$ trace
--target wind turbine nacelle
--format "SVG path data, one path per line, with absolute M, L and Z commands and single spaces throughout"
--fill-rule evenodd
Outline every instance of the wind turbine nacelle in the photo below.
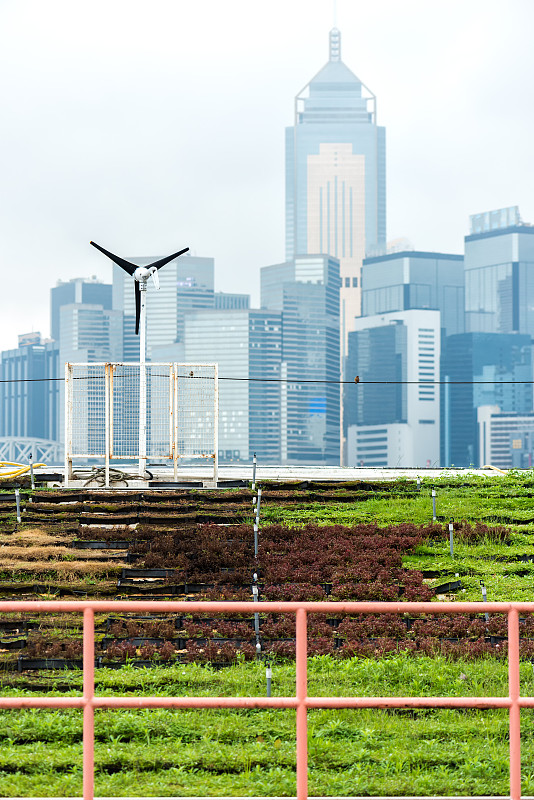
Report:
M 149 278 L 152 277 L 155 288 L 159 290 L 159 278 L 157 268 L 153 266 L 148 268 L 140 266 L 134 271 L 133 275 L 134 279 L 141 284 L 146 284 Z

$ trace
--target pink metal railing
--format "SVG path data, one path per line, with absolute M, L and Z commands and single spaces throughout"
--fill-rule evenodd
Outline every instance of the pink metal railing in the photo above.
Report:
M 510 768 L 510 800 L 521 800 L 520 708 L 534 707 L 534 697 L 521 697 L 519 673 L 519 612 L 534 613 L 534 603 L 517 603 L 343 602 L 250 602 L 122 601 L 2 601 L 0 605 L 0 612 L 83 612 L 83 697 L 0 697 L 0 709 L 17 708 L 83 708 L 83 800 L 94 800 L 94 710 L 100 708 L 296 708 L 297 800 L 308 800 L 307 709 L 315 708 L 509 708 Z M 296 613 L 296 696 L 289 697 L 96 697 L 94 691 L 94 612 L 131 612 L 192 613 L 196 612 L 235 613 L 251 612 L 253 606 L 253 612 Z M 357 613 L 508 613 L 508 651 L 509 697 L 307 697 L 307 613 Z

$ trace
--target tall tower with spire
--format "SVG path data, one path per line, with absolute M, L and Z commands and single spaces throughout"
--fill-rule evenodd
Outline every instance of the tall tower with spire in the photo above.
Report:
M 361 315 L 361 265 L 366 253 L 386 244 L 386 231 L 385 128 L 376 124 L 376 97 L 341 60 L 341 33 L 336 27 L 329 33 L 329 60 L 296 97 L 294 125 L 286 129 L 286 258 L 290 260 L 303 254 L 327 254 L 339 259 L 342 285 L 340 294 L 341 355 L 343 364 L 347 333 L 353 329 L 354 318 Z

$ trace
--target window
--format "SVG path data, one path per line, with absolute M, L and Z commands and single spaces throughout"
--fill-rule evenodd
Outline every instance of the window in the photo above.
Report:
M 357 277 L 353 277 L 352 280 L 352 284 L 353 288 L 357 288 L 358 286 L 358 279 Z
M 349 277 L 345 277 L 345 287 L 348 288 L 350 287 L 350 279 Z

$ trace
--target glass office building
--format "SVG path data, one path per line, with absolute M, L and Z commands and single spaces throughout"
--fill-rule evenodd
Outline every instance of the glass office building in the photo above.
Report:
M 448 337 L 445 341 L 442 357 L 442 414 L 441 459 L 443 466 L 484 466 L 478 462 L 479 447 L 477 419 L 477 409 L 483 406 L 497 406 L 503 413 L 526 414 L 532 411 L 532 384 L 533 376 L 531 346 L 531 337 L 527 335 L 490 333 L 467 333 Z
M 325 256 L 302 256 L 285 263 L 261 268 L 261 307 L 277 310 L 282 316 L 282 335 L 281 376 L 284 380 L 281 386 L 281 423 L 280 430 L 281 464 L 340 464 L 339 315 L 339 260 Z
M 213 258 L 194 257 L 186 254 L 169 263 L 158 272 L 161 291 L 157 291 L 149 280 L 146 302 L 147 316 L 147 359 L 152 359 L 152 349 L 183 341 L 184 332 L 184 314 L 191 309 L 214 308 L 214 262 Z M 126 272 L 113 264 L 113 308 L 124 312 L 124 361 L 136 361 L 139 356 L 139 337 L 135 335 L 135 300 L 133 280 Z M 140 266 L 145 266 L 158 259 L 158 255 L 151 257 L 132 257 L 127 259 Z
M 58 437 L 58 416 L 59 382 L 47 379 L 58 377 L 58 346 L 56 342 L 41 340 L 40 333 L 19 336 L 19 347 L 1 353 L 0 360 L 0 437 L 35 438 L 56 441 Z
M 189 310 L 184 317 L 183 359 L 187 363 L 217 363 L 219 368 L 219 458 L 221 463 L 250 463 L 255 451 L 260 463 L 280 464 L 280 376 L 282 343 L 281 314 L 274 311 L 246 309 Z
M 410 309 L 436 309 L 440 311 L 442 332 L 443 336 L 464 333 L 464 260 L 462 255 L 414 251 L 406 251 L 367 258 L 363 261 L 362 276 L 362 315 L 366 316 Z
M 346 388 L 345 420 L 347 437 L 347 466 L 399 467 L 412 467 L 439 466 L 439 443 L 440 403 L 439 388 L 436 384 L 439 374 L 441 340 L 439 311 L 414 309 L 360 318 L 355 321 L 356 330 L 348 334 L 347 376 L 358 377 L 360 382 Z
M 534 336 L 534 227 L 521 222 L 517 207 L 471 216 L 471 234 L 465 237 L 465 273 L 466 331 L 496 333 L 527 333 Z
M 98 305 L 109 311 L 112 307 L 112 286 L 93 277 L 92 279 L 77 278 L 64 282 L 59 280 L 57 285 L 51 289 L 50 298 L 50 313 L 51 337 L 58 342 L 60 337 L 60 310 L 62 306 L 75 303 L 79 304 Z
M 360 271 L 365 252 L 386 242 L 385 129 L 377 125 L 375 96 L 341 60 L 341 34 L 336 28 L 330 32 L 329 61 L 296 97 L 294 125 L 286 129 L 286 260 L 305 254 L 329 254 L 340 261 L 342 331 L 351 330 L 353 317 L 361 315 Z

